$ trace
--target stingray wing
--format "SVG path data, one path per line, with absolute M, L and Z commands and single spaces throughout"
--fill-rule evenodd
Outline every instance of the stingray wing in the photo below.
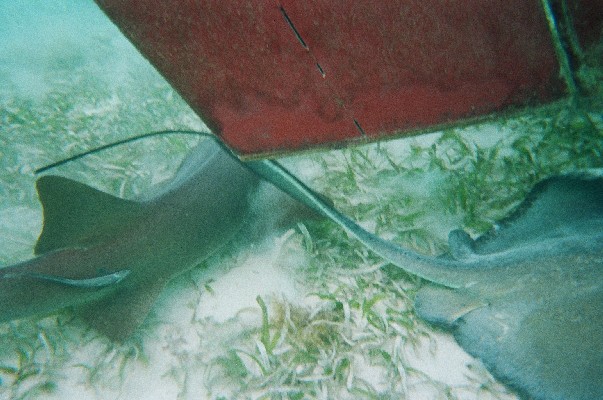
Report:
M 88 303 L 78 308 L 77 313 L 82 318 L 91 326 L 113 340 L 122 341 L 132 334 L 136 328 L 142 324 L 146 318 L 156 299 L 164 288 L 166 284 L 165 280 L 157 279 L 135 286 L 123 286 L 119 288 L 110 296 L 105 297 L 97 301 Z
M 603 319 L 603 291 L 595 285 L 587 292 L 578 293 L 571 298 L 557 298 L 550 302 L 543 301 L 539 306 L 520 301 L 495 302 L 491 304 L 464 290 L 454 290 L 430 285 L 419 292 L 416 308 L 421 317 L 431 323 L 451 329 L 457 341 L 468 353 L 481 360 L 496 377 L 528 398 L 547 400 L 578 400 L 603 399 L 603 330 L 601 326 Z
M 0 269 L 0 322 L 23 318 L 35 315 L 46 315 L 63 308 L 87 302 L 110 294 L 131 272 L 127 269 L 116 268 L 107 270 L 108 265 L 100 260 L 85 256 L 85 250 L 79 249 L 64 249 L 45 254 L 19 264 Z
M 541 243 L 545 240 L 578 235 L 582 237 L 593 237 L 603 231 L 603 178 L 597 177 L 590 179 L 584 177 L 562 176 L 547 179 L 536 185 L 521 205 L 507 218 L 499 223 L 492 232 L 477 239 L 473 245 L 473 251 L 478 254 L 487 254 Z
M 564 299 L 529 310 L 523 305 L 507 305 L 503 308 L 482 308 L 468 314 L 457 322 L 455 336 L 460 345 L 472 355 L 481 359 L 498 378 L 535 399 L 560 400 L 570 400 L 603 399 L 603 330 L 601 326 L 603 319 L 603 293 L 600 288 L 587 293 L 582 293 L 572 298 Z
M 415 300 L 415 308 L 419 316 L 429 322 L 449 329 L 463 348 L 472 355 L 482 360 L 496 377 L 525 394 L 527 398 L 555 400 L 603 399 L 603 251 L 600 241 L 597 249 L 591 252 L 576 248 L 532 254 L 526 259 L 516 259 L 485 270 L 476 264 L 475 269 L 486 272 L 472 285 L 456 289 L 433 285 L 427 285 L 419 291 Z M 592 239 L 601 240 L 601 232 Z

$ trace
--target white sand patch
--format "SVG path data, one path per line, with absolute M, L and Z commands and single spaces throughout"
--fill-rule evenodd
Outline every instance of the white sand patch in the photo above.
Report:
M 423 337 L 417 346 L 406 346 L 404 354 L 409 367 L 425 375 L 426 379 L 415 376 L 409 380 L 409 391 L 413 400 L 432 400 L 436 394 L 435 390 L 439 384 L 450 386 L 459 399 L 468 400 L 485 400 L 489 399 L 510 400 L 518 399 L 515 395 L 509 393 L 504 386 L 496 382 L 486 370 L 482 363 L 465 352 L 454 340 L 451 335 L 435 331 L 429 333 L 429 338 Z M 484 390 L 479 390 L 480 386 Z
M 212 292 L 204 292 L 201 297 L 198 309 L 196 314 L 198 318 L 210 318 L 217 322 L 224 322 L 235 317 L 243 310 L 250 307 L 257 308 L 256 296 L 281 296 L 293 301 L 299 295 L 292 275 L 280 265 L 281 250 L 286 237 L 267 240 L 263 245 L 259 246 L 258 251 L 251 250 L 241 257 L 237 266 L 222 277 L 217 278 L 211 285 Z
M 460 348 L 449 335 L 435 332 L 431 334 L 431 340 L 425 338 L 421 342 L 419 346 L 413 349 L 407 349 L 406 356 L 410 366 L 424 373 L 433 379 L 447 384 L 453 386 L 467 384 L 467 365 L 475 360 Z
M 33 246 L 36 240 L 41 228 L 41 210 L 22 206 L 11 206 L 13 207 L 0 208 L 0 264 L 10 261 L 11 263 L 21 259 L 26 259 L 31 257 Z

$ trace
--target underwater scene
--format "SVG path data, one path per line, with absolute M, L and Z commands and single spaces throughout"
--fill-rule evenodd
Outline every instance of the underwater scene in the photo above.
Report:
M 0 399 L 451 399 L 526 399 L 525 387 L 496 379 L 487 363 L 468 354 L 447 330 L 420 317 L 414 307 L 418 292 L 430 283 L 381 258 L 332 221 L 305 212 L 277 213 L 278 203 L 259 194 L 242 229 L 198 265 L 179 274 L 157 289 L 151 272 L 139 289 L 149 288 L 157 296 L 148 315 L 126 299 L 110 307 L 114 324 L 127 325 L 133 317 L 144 322 L 123 340 L 114 340 L 89 324 L 77 309 L 67 308 L 50 314 L 11 320 L 9 311 L 0 310 Z M 571 106 L 567 100 L 433 133 L 334 150 L 308 152 L 277 159 L 289 171 L 369 232 L 436 260 L 450 252 L 449 233 L 463 228 L 473 239 L 492 231 L 528 197 L 534 187 L 547 178 L 586 171 L 603 176 L 603 45 L 602 41 L 584 55 L 587 61 L 580 75 L 590 95 Z M 205 124 L 130 43 L 91 0 L 27 1 L 0 1 L 0 270 L 32 259 L 45 217 L 36 187 L 38 169 L 71 156 L 136 135 L 165 130 L 209 131 Z M 169 193 L 171 180 L 186 168 L 180 166 L 195 147 L 211 140 L 197 135 L 158 135 L 91 154 L 42 173 L 77 181 L 121 199 L 138 200 Z M 50 282 L 82 289 L 123 279 L 116 265 L 102 265 L 107 274 L 95 280 Z M 580 335 L 559 353 L 589 352 Z M 77 221 L 69 213 L 80 203 L 66 204 L 63 224 L 70 230 Z M 149 258 L 148 250 L 161 252 L 161 239 L 156 246 L 129 256 L 132 260 Z M 591 290 L 601 299 L 601 272 L 595 272 Z M 0 280 L 18 282 L 24 275 L 0 274 Z M 24 278 L 49 282 L 48 275 L 31 273 Z M 603 303 L 584 315 L 600 317 Z M 7 296 L 0 293 L 1 307 L 14 305 Z M 223 189 L 219 184 L 204 188 L 209 193 Z M 555 219 L 554 211 L 540 218 Z

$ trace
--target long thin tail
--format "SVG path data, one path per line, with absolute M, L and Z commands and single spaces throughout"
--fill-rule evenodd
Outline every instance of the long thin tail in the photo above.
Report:
M 263 178 L 304 204 L 338 224 L 370 249 L 385 259 L 408 272 L 435 283 L 441 284 L 453 288 L 464 286 L 467 277 L 459 270 L 465 265 L 461 262 L 425 256 L 384 240 L 365 230 L 355 222 L 332 207 L 317 194 L 278 163 L 270 160 L 247 162 L 248 167 Z

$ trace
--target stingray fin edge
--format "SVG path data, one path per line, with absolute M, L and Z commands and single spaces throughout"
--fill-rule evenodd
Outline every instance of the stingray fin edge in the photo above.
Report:
M 43 228 L 34 249 L 35 254 L 39 255 L 55 250 L 71 247 L 86 247 L 113 235 L 115 231 L 142 212 L 142 205 L 138 202 L 121 199 L 98 190 L 79 182 L 59 176 L 48 175 L 39 179 L 36 183 L 38 194 L 43 207 L 44 219 Z
M 143 323 L 157 298 L 165 286 L 165 281 L 160 280 L 146 284 L 142 284 L 123 286 L 107 296 L 97 301 L 89 303 L 76 309 L 77 314 L 89 325 L 112 340 L 120 342 L 125 340 Z
M 89 289 L 102 288 L 117 284 L 127 277 L 131 271 L 129 270 L 121 270 L 116 272 L 91 278 L 77 279 L 69 278 L 53 275 L 33 272 L 29 271 L 16 273 L 9 273 L 5 274 L 0 278 L 5 279 L 31 279 L 52 282 L 72 287 Z

